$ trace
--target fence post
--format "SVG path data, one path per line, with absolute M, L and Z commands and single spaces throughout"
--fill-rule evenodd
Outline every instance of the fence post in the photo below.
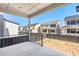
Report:
M 43 34 L 39 35 L 41 36 L 41 45 L 43 48 Z

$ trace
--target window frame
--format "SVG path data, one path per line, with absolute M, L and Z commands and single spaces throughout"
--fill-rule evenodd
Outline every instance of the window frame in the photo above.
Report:
M 71 20 L 71 25 L 76 25 L 76 21 L 75 20 Z
M 51 24 L 50 27 L 57 27 L 56 26 L 56 24 Z M 52 26 L 52 25 L 53 25 L 54 26 Z
M 46 29 L 42 29 L 42 32 L 45 32 L 46 33 L 47 31 L 48 30 Z M 46 31 L 43 31 L 45 30 L 46 30 Z
M 55 29 L 51 29 L 50 32 L 55 33 Z M 53 31 L 52 32 L 52 30 L 53 30 Z
M 71 33 L 71 29 L 67 29 L 67 33 Z M 69 30 L 69 31 L 68 32 L 68 30 Z

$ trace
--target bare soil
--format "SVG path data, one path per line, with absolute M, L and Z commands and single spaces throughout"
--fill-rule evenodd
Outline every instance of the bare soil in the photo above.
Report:
M 65 55 L 72 56 L 79 56 L 79 44 L 78 43 L 74 43 L 66 41 L 59 40 L 46 38 L 46 39 L 43 40 L 43 44 L 44 46 L 49 48 L 52 49 L 53 49 L 60 52 L 64 53 Z

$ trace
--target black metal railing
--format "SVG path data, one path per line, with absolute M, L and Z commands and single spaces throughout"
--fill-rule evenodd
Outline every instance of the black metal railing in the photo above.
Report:
M 19 35 L 21 36 L 9 37 L 4 37 L 0 38 L 0 48 L 12 45 L 20 43 L 27 41 L 29 41 L 28 38 L 28 36 L 26 35 Z
M 13 35 L 9 36 L 7 34 L 6 36 L 0 37 L 0 48 L 12 45 L 24 42 L 29 41 L 29 40 L 28 35 Z M 32 42 L 40 45 L 43 46 L 43 34 L 39 33 L 31 33 L 31 38 L 30 39 L 31 41 L 29 42 Z

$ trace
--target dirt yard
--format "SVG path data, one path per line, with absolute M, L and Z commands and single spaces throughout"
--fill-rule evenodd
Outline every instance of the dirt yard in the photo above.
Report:
M 47 47 L 55 50 L 63 53 L 66 55 L 71 56 L 79 56 L 79 44 L 78 43 L 74 43 L 66 41 L 59 40 L 46 38 L 47 39 L 44 39 L 43 43 L 45 47 Z

